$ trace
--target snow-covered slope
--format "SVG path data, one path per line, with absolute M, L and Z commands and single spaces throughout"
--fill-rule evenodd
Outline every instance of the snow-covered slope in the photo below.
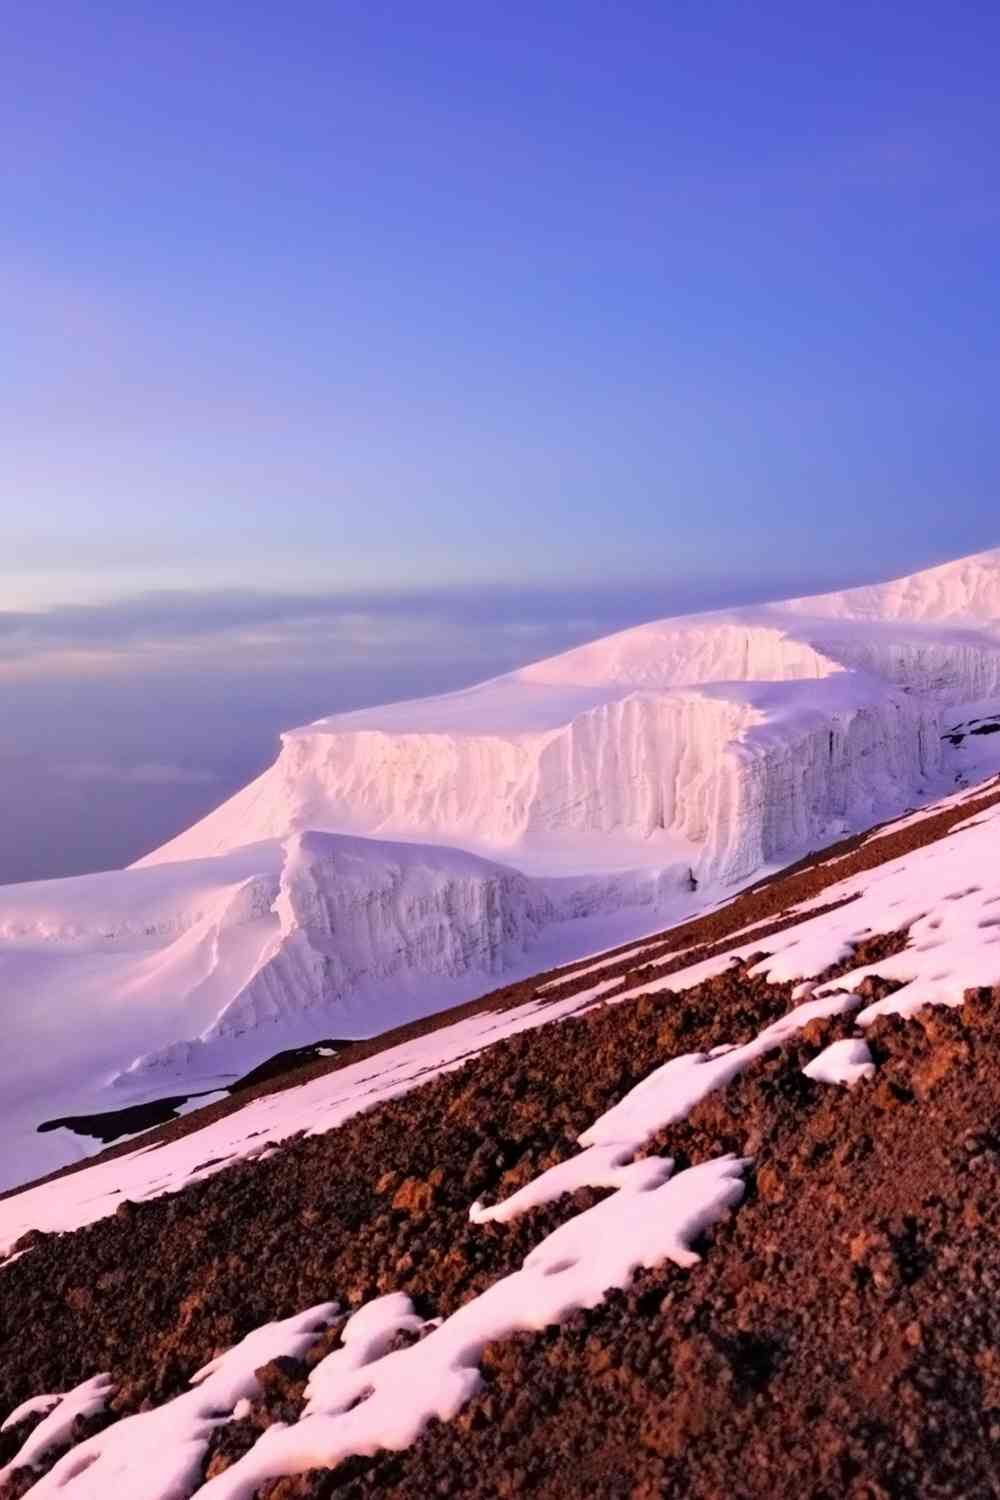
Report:
M 799 614 L 866 621 L 930 621 L 936 623 L 971 624 L 997 621 L 1000 616 L 1000 551 L 993 549 L 883 583 L 828 594 L 785 601 L 776 608 Z
M 762 607 L 661 621 L 632 629 L 459 693 L 340 715 L 288 732 L 273 768 L 203 821 L 126 872 L 0 889 L 0 978 L 7 1046 L 0 1060 L 0 1116 L 6 1143 L 0 1187 L 59 1165 L 99 1144 L 63 1128 L 39 1136 L 39 1123 L 222 1085 L 276 1051 L 327 1035 L 364 1036 L 589 950 L 655 930 L 722 895 L 755 873 L 984 775 L 1000 763 L 1000 734 L 990 737 L 1000 702 L 1000 555 L 999 550 L 882 586 Z
M 539 880 L 462 850 L 310 831 L 206 858 L 0 889 L 0 978 L 6 1045 L 0 1053 L 0 1116 L 4 1130 L 0 1190 L 97 1150 L 101 1141 L 66 1128 L 38 1132 L 45 1121 L 122 1110 L 154 1099 L 216 1091 L 278 1051 L 311 1043 L 323 1035 L 367 1036 L 561 960 L 593 942 L 647 930 L 671 904 L 665 878 L 647 870 L 628 877 Z M 672 893 L 675 910 L 691 909 L 693 894 L 682 888 Z

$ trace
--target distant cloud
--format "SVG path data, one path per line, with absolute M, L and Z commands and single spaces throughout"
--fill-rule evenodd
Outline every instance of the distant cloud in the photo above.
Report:
M 117 782 L 131 785 L 168 786 L 191 786 L 215 783 L 218 779 L 217 773 L 208 769 L 152 762 L 128 766 L 116 765 L 109 762 L 86 762 L 66 767 L 63 773 L 72 780 L 83 781 Z
M 89 678 L 137 670 L 215 671 L 244 665 L 249 670 L 368 668 L 447 660 L 475 672 L 480 661 L 489 668 L 556 653 L 582 641 L 658 617 L 796 594 L 862 580 L 821 576 L 811 579 L 760 578 L 754 588 L 687 580 L 676 583 L 661 583 L 580 581 L 558 585 L 314 594 L 255 590 L 157 591 L 99 604 L 63 604 L 40 610 L 0 610 L 0 676 L 64 675 Z

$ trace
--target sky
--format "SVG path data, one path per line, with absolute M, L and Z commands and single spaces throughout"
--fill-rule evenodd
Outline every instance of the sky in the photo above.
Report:
M 458 685 L 653 614 L 869 581 L 1000 543 L 1000 430 L 992 412 L 1000 365 L 999 11 L 985 4 L 573 3 L 274 3 L 9 1 L 0 56 L 0 705 L 0 881 L 121 864 L 174 832 L 268 763 L 281 727 L 341 708 Z

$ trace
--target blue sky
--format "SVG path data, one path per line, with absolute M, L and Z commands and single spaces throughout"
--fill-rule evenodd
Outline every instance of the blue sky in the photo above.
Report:
M 561 578 L 832 572 L 863 547 L 890 570 L 997 541 L 997 234 L 1000 211 L 996 79 L 1000 17 L 986 5 L 508 4 L 221 4 L 14 3 L 7 20 L 0 108 L 5 229 L 1 254 L 4 583 L 18 606 L 192 584 L 314 588 Z
M 12 1 L 0 61 L 0 634 L 0 671 L 20 697 L 13 755 L 54 722 L 37 695 L 70 708 L 131 684 L 133 716 L 152 733 L 147 684 L 216 675 L 219 692 L 264 700 L 250 764 L 267 755 L 282 715 L 451 683 L 654 612 L 886 576 L 1000 542 L 1000 431 L 993 412 L 1000 360 L 999 13 L 985 5 L 518 3 L 109 3 Z M 337 619 L 337 651 L 311 642 L 304 594 Z M 93 762 L 137 770 L 110 729 Z M 310 688 L 274 694 L 284 667 Z

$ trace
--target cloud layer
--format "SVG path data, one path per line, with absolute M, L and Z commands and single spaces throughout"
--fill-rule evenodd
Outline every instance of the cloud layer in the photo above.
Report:
M 158 591 L 103 603 L 60 605 L 41 610 L 0 610 L 0 675 L 21 677 L 44 673 L 83 675 L 173 669 L 210 671 L 247 662 L 256 670 L 300 668 L 303 664 L 345 667 L 371 663 L 452 663 L 457 670 L 482 662 L 514 665 L 650 618 L 766 598 L 839 584 L 839 578 L 817 576 L 815 580 L 763 578 L 752 588 L 687 582 L 676 585 L 578 583 L 544 587 L 310 593 L 244 590 Z
M 111 762 L 83 762 L 68 765 L 62 773 L 70 780 L 89 782 L 115 782 L 138 786 L 200 786 L 215 783 L 219 775 L 210 769 L 153 762 L 130 765 L 117 765 Z

